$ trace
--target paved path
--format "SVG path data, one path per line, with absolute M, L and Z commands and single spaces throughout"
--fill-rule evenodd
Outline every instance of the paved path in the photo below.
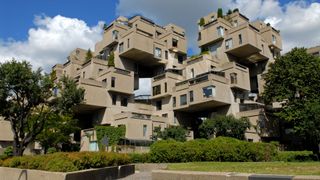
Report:
M 149 171 L 144 171 L 142 172 L 136 171 L 135 174 L 131 175 L 121 179 L 122 180 L 152 180 L 151 172 Z

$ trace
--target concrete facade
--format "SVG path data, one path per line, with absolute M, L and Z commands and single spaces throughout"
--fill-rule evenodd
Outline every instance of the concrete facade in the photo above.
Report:
M 187 57 L 187 42 L 184 29 L 174 24 L 170 24 L 163 27 L 142 16 L 135 16 L 131 18 L 120 17 L 105 27 L 103 39 L 96 44 L 92 59 L 86 60 L 86 50 L 78 48 L 71 52 L 65 64 L 58 64 L 53 67 L 58 79 L 64 75 L 75 79 L 79 86 L 85 89 L 85 101 L 76 108 L 77 116 L 83 129 L 80 136 L 81 150 L 94 150 L 96 145 L 96 138 L 86 139 L 84 134 L 89 128 L 90 134 L 95 125 L 117 126 L 126 125 L 126 138 L 135 141 L 150 141 L 155 127 L 165 128 L 173 125 L 181 125 L 189 130 L 189 139 L 197 137 L 196 127 L 205 119 L 214 117 L 219 114 L 231 114 L 237 117 L 248 117 L 254 126 L 264 119 L 260 112 L 264 106 L 260 101 L 260 96 L 263 91 L 263 75 L 267 72 L 269 63 L 274 62 L 274 58 L 280 55 L 282 43 L 279 31 L 261 21 L 251 22 L 243 15 L 236 11 L 219 19 L 216 13 L 212 13 L 204 17 L 205 24 L 199 27 L 199 34 L 198 43 L 202 53 L 196 56 Z M 150 96 L 135 96 L 134 91 L 140 88 L 138 83 L 140 78 L 151 78 L 152 92 Z M 261 136 L 273 136 L 267 133 L 258 134 L 256 130 L 252 128 L 246 132 L 247 141 L 261 141 Z M 108 62 L 114 55 L 114 65 L 110 66 Z

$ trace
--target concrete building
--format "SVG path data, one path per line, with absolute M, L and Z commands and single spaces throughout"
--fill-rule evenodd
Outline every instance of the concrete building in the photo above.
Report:
M 86 59 L 87 50 L 78 48 L 71 52 L 65 64 L 58 64 L 53 67 L 58 79 L 63 76 L 72 77 L 85 91 L 85 101 L 76 107 L 76 117 L 79 121 L 82 131 L 74 136 L 76 141 L 81 142 L 81 150 L 97 150 L 97 144 L 95 132 L 92 128 L 96 125 L 117 126 L 126 125 L 126 140 L 133 142 L 150 142 L 154 127 L 165 128 L 169 126 L 180 125 L 189 130 L 188 138 L 192 139 L 198 136 L 197 128 L 204 119 L 213 117 L 219 114 L 231 114 L 237 117 L 247 117 L 254 126 L 246 132 L 247 141 L 259 141 L 270 138 L 277 134 L 266 130 L 268 126 L 268 119 L 263 109 L 264 105 L 260 100 L 260 95 L 263 90 L 264 83 L 263 78 L 268 69 L 268 65 L 273 62 L 275 57 L 279 56 L 282 46 L 281 38 L 278 30 L 260 21 L 253 22 L 235 10 L 232 14 L 227 15 L 222 18 L 218 18 L 216 12 L 203 17 L 205 23 L 199 27 L 198 45 L 201 50 L 201 54 L 187 58 L 187 41 L 184 29 L 174 24 L 169 24 L 163 27 L 142 16 L 135 16 L 131 18 L 119 17 L 104 28 L 103 40 L 96 43 L 92 59 Z M 139 89 L 139 78 L 151 78 L 152 87 L 152 94 L 148 96 L 135 96 L 134 91 Z M 54 89 L 54 93 L 59 94 L 59 89 Z
M 311 54 L 315 56 L 320 57 L 320 46 L 314 46 L 316 47 L 312 47 L 307 49 L 307 53 Z

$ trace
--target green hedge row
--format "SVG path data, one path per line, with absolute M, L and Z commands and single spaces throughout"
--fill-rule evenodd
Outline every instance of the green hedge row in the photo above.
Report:
M 184 142 L 177 142 L 172 140 L 166 141 L 159 141 L 155 143 L 151 146 L 150 157 L 152 162 L 160 162 L 164 163 L 177 162 L 183 162 L 206 161 L 230 161 L 234 162 L 255 161 L 271 161 L 277 154 L 277 149 L 275 145 L 268 143 L 254 143 L 250 142 L 242 141 L 236 139 L 224 137 L 220 137 L 210 140 L 205 140 L 203 139 Z
M 11 167 L 15 168 L 28 169 L 33 169 L 50 171 L 59 172 L 67 172 L 80 170 L 92 168 L 98 168 L 110 166 L 114 166 L 127 164 L 131 163 L 130 157 L 128 155 L 122 154 L 103 152 L 76 152 L 72 153 L 57 153 L 45 155 L 29 156 L 16 157 L 10 158 L 0 162 L 0 166 Z
M 275 161 L 295 162 L 311 161 L 315 161 L 317 160 L 317 156 L 311 151 L 281 151 L 272 159 Z

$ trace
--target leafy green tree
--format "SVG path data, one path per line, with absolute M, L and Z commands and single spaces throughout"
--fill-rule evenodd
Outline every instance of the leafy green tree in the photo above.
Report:
M 223 12 L 222 8 L 218 8 L 217 13 L 218 18 L 222 18 L 223 16 Z
M 307 54 L 306 49 L 302 48 L 293 48 L 291 51 L 277 59 L 274 64 L 271 65 L 270 69 L 264 78 L 266 82 L 263 97 L 267 105 L 273 102 L 281 102 L 284 104 L 279 112 L 275 113 L 280 119 L 293 124 L 296 135 L 303 138 L 308 146 L 314 150 L 312 151 L 319 153 L 320 133 L 320 119 L 319 115 L 320 111 L 320 95 L 319 91 L 320 87 L 320 58 Z
M 115 53 L 111 52 L 108 58 L 108 66 L 115 66 L 114 59 L 114 54 Z
M 205 19 L 202 17 L 199 22 L 198 25 L 201 26 L 205 25 Z
M 209 139 L 215 137 L 221 136 L 230 137 L 236 138 L 241 140 L 245 139 L 245 131 L 252 126 L 247 118 L 242 118 L 238 119 L 231 115 L 225 116 L 219 115 L 212 119 L 208 119 L 203 122 L 199 127 L 199 133 L 201 138 L 204 138 Z
M 10 121 L 12 131 L 14 136 L 13 143 L 13 152 L 14 156 L 21 156 L 28 145 L 33 142 L 36 138 L 43 130 L 47 119 L 52 112 L 58 113 L 69 112 L 73 105 L 80 103 L 83 99 L 84 91 L 83 89 L 77 89 L 76 92 L 68 92 L 73 89 L 65 88 L 61 90 L 61 96 L 53 100 L 49 97 L 52 97 L 52 89 L 54 85 L 49 75 L 43 75 L 40 68 L 33 72 L 31 64 L 25 61 L 21 62 L 14 60 L 0 64 L 0 116 L 3 116 L 5 120 Z M 65 82 L 71 82 L 67 78 L 63 78 Z M 69 84 L 64 84 L 64 87 L 69 87 Z
M 183 142 L 186 141 L 186 136 L 188 131 L 187 130 L 180 126 L 171 126 L 167 128 L 165 128 L 162 132 L 160 128 L 155 128 L 154 132 L 154 136 L 153 139 L 156 140 L 159 138 L 163 140 L 174 139 L 174 140 Z
M 87 61 L 91 60 L 93 56 L 90 48 L 89 48 L 86 54 L 86 59 L 85 57 L 86 61 Z

